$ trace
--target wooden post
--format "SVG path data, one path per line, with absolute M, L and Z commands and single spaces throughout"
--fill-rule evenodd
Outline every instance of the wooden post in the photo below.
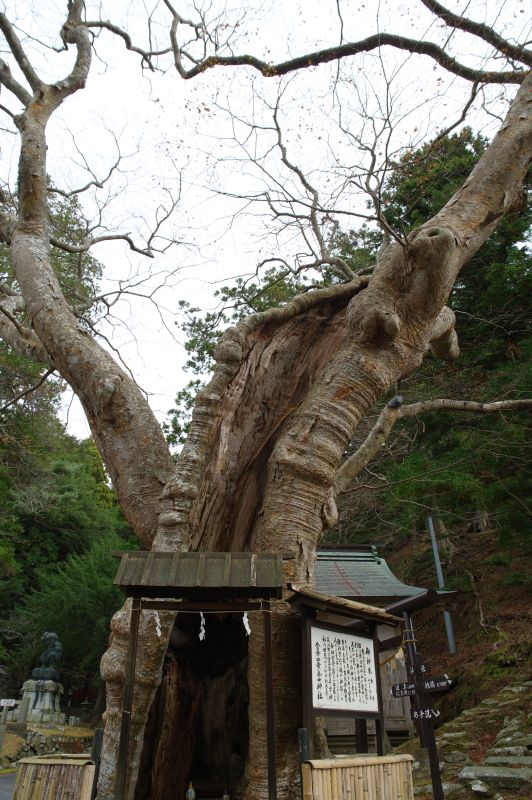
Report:
M 126 782 L 127 766 L 133 697 L 137 647 L 141 607 L 141 597 L 133 597 L 130 626 L 130 633 L 124 685 L 122 716 L 118 752 L 117 771 L 114 796 L 114 800 L 123 800 Z
M 305 763 L 310 759 L 309 748 L 309 730 L 306 728 L 298 728 L 298 742 L 299 756 L 300 770 L 301 790 L 302 800 L 305 800 Z M 307 777 L 307 783 L 308 781 L 308 775 Z
M 309 760 L 309 732 L 307 728 L 298 728 L 298 741 L 299 757 L 300 763 L 304 763 L 305 761 Z
M 376 747 L 376 751 L 378 756 L 384 756 L 384 726 L 381 718 L 377 718 L 375 721 L 375 731 Z
M 303 800 L 322 800 L 321 793 L 315 792 L 313 790 L 313 781 L 312 768 L 310 764 L 302 764 L 302 794 Z
M 377 625 L 373 624 L 373 642 L 375 657 L 375 663 L 377 691 L 379 712 L 379 716 L 375 721 L 376 752 L 380 756 L 384 755 L 385 745 L 385 730 L 383 709 L 382 690 L 379 653 L 379 643 Z
M 424 685 L 424 676 L 420 669 L 421 658 L 417 649 L 413 629 L 413 623 L 409 612 L 403 612 L 405 623 L 405 632 L 408 636 L 407 641 L 407 649 L 408 663 L 413 669 L 413 678 L 416 690 L 414 697 L 416 706 L 420 713 L 419 725 L 420 743 L 428 752 L 430 769 L 434 800 L 444 800 L 436 741 L 432 719 L 423 718 L 421 711 L 429 705 L 426 699 L 427 694 Z
M 356 753 L 367 753 L 368 751 L 367 722 L 365 718 L 356 718 L 355 721 L 356 749 Z
M 276 767 L 275 734 L 274 700 L 273 679 L 273 660 L 272 633 L 270 612 L 271 608 L 269 601 L 266 601 L 263 613 L 265 645 L 266 691 L 267 733 L 268 763 L 268 794 L 269 800 L 277 800 Z
M 101 753 L 103 742 L 103 736 L 104 732 L 103 728 L 97 728 L 94 733 L 91 751 L 91 760 L 94 761 L 95 769 L 94 781 L 91 796 L 92 800 L 96 797 L 97 789 L 97 784 L 99 773 L 101 757 Z
M 302 705 L 303 727 L 308 733 L 307 759 L 313 758 L 314 750 L 313 743 L 314 735 L 314 718 L 312 702 L 312 680 L 311 667 L 312 661 L 310 627 L 310 617 L 307 609 L 301 608 L 301 614 L 302 618 L 301 639 L 302 673 Z

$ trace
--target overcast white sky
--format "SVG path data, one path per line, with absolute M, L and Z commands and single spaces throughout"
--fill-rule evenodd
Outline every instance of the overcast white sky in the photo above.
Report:
M 130 294 L 113 309 L 121 324 L 102 328 L 145 390 L 149 391 L 151 406 L 162 421 L 177 391 L 190 378 L 181 370 L 185 359 L 177 304 L 182 298 L 202 308 L 214 307 L 213 290 L 234 276 L 252 273 L 260 260 L 280 254 L 292 263 L 305 248 L 304 240 L 291 230 L 280 231 L 263 217 L 261 209 L 239 201 L 215 194 L 216 190 L 244 194 L 264 192 L 266 178 L 247 158 L 247 152 L 262 156 L 272 178 L 300 190 L 281 165 L 271 129 L 252 135 L 248 123 L 252 121 L 271 128 L 271 110 L 280 85 L 247 69 L 214 69 L 191 81 L 181 81 L 168 58 L 164 73 L 141 72 L 139 56 L 126 52 L 122 42 L 103 32 L 96 42 L 97 53 L 87 88 L 68 100 L 49 126 L 49 172 L 55 184 L 65 189 L 83 185 L 88 177 L 83 158 L 98 177 L 105 175 L 117 156 L 115 137 L 123 154 L 122 168 L 96 196 L 85 194 L 82 201 L 87 215 L 96 215 L 105 203 L 104 220 L 110 231 L 130 233 L 140 245 L 156 214 L 181 187 L 181 200 L 162 233 L 180 243 L 150 260 L 132 253 L 121 241 L 98 245 L 92 252 L 107 267 L 103 290 L 112 291 L 119 281 L 142 277 L 144 294 L 163 284 L 155 296 L 159 306 Z M 346 175 L 362 166 L 364 155 L 350 137 L 354 133 L 368 142 L 372 134 L 372 121 L 361 122 L 361 108 L 374 118 L 380 115 L 387 89 L 395 123 L 388 152 L 416 145 L 458 117 L 471 85 L 439 69 L 432 60 L 387 49 L 346 60 L 338 74 L 336 65 L 313 68 L 284 81 L 281 121 L 290 158 L 302 168 L 331 207 L 351 212 L 365 212 L 365 199 L 346 184 Z M 274 61 L 340 42 L 362 38 L 379 30 L 432 40 L 446 46 L 458 59 L 475 67 L 483 62 L 501 70 L 501 61 L 489 62 L 490 48 L 444 28 L 417 0 L 370 2 L 323 0 L 272 0 L 227 7 L 230 20 L 241 19 L 235 49 Z M 66 1 L 43 0 L 36 11 L 26 1 L 3 4 L 9 17 L 34 38 L 25 44 L 46 80 L 57 80 L 67 71 L 74 53 L 60 54 L 42 48 L 41 42 L 57 44 Z M 523 41 L 531 38 L 529 4 L 524 0 L 445 0 L 448 7 L 478 21 L 492 24 L 505 36 Z M 127 28 L 142 46 L 147 42 L 146 10 L 152 3 L 117 0 L 111 3 L 87 3 L 87 18 L 107 18 Z M 14 188 L 18 141 L 11 133 L 2 134 L 2 179 Z M 503 115 L 515 89 L 497 86 L 485 90 L 489 113 Z M 492 136 L 499 121 L 480 109 L 480 99 L 472 110 L 471 125 Z M 152 36 L 166 47 L 168 18 L 161 2 L 152 18 Z M 73 404 L 69 412 L 69 430 L 81 437 L 89 433 L 79 405 Z M 342 214 L 338 219 L 343 228 L 357 227 L 362 220 Z M 182 15 L 193 17 L 191 4 L 175 2 Z M 211 16 L 227 4 L 212 0 Z M 386 156 L 383 143 L 376 150 Z

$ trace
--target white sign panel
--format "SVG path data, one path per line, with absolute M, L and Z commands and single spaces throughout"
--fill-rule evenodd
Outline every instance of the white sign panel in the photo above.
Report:
M 14 699 L 0 699 L 0 706 L 9 707 L 13 707 L 16 705 L 17 701 Z
M 357 712 L 379 713 L 378 695 L 374 648 L 372 639 L 367 638 L 348 633 L 311 626 L 312 672 L 312 690 L 313 708 L 318 709 L 337 710 Z

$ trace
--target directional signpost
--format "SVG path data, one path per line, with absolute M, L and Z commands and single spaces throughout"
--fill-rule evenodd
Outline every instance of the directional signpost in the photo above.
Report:
M 423 688 L 429 693 L 446 691 L 451 688 L 452 682 L 447 675 L 445 675 L 432 678 L 425 678 Z M 392 685 L 390 691 L 393 697 L 399 698 L 407 696 L 412 696 L 416 694 L 416 687 L 414 681 L 410 682 L 405 682 Z
M 411 718 L 415 722 L 419 732 L 421 744 L 428 751 L 434 800 L 444 800 L 433 721 L 439 717 L 440 711 L 432 707 L 430 694 L 436 693 L 448 690 L 451 686 L 452 682 L 447 675 L 432 677 L 428 668 L 417 651 L 412 621 L 409 612 L 403 612 L 405 622 L 404 637 L 407 660 L 409 681 L 403 683 L 395 684 L 391 687 L 391 692 L 394 697 L 410 696 L 412 700 Z

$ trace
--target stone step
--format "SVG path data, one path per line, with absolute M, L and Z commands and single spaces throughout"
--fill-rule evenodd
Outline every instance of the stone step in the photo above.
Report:
M 512 736 L 497 737 L 495 741 L 495 747 L 506 747 L 525 746 L 529 749 L 532 749 L 532 744 L 530 740 L 532 740 L 532 736 L 523 735 L 523 732 L 516 731 L 514 735 Z
M 489 765 L 494 765 L 498 764 L 508 766 L 515 766 L 532 768 L 532 755 L 511 756 L 490 755 L 484 759 L 484 764 Z
M 526 747 L 530 750 L 532 750 L 532 734 L 526 735 L 521 734 L 521 735 L 515 737 L 515 746 L 522 746 Z
M 532 785 L 532 769 L 523 767 L 519 768 L 477 765 L 478 766 L 467 766 L 462 769 L 458 776 L 462 781 L 470 783 L 478 781 L 498 789 L 521 789 Z
M 468 752 L 463 750 L 450 750 L 442 753 L 441 750 L 439 754 L 441 760 L 446 764 L 457 764 L 470 761 L 469 760 Z
M 525 746 L 521 745 L 517 746 L 498 747 L 490 748 L 486 751 L 488 756 L 525 756 L 529 755 L 529 749 Z

